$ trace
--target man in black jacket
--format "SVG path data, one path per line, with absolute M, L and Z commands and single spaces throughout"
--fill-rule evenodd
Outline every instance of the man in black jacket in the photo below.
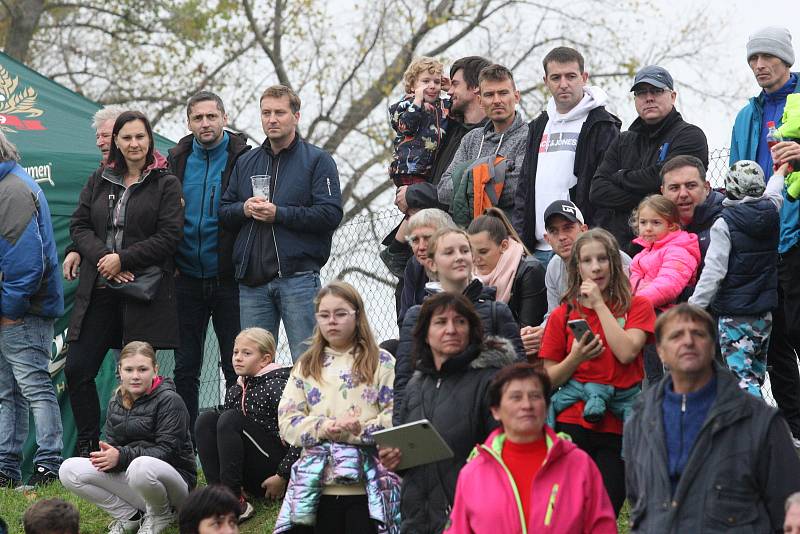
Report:
M 631 533 L 669 533 L 782 532 L 785 499 L 800 488 L 800 461 L 793 447 L 788 426 L 776 409 L 739 388 L 735 376 L 714 362 L 716 323 L 702 308 L 683 303 L 665 312 L 655 324 L 657 353 L 670 370 L 666 376 L 642 395 L 625 425 L 624 441 L 627 495 L 630 506 Z
M 666 69 L 656 66 L 646 66 L 637 72 L 632 89 L 638 117 L 632 124 L 608 149 L 592 181 L 589 201 L 596 206 L 593 223 L 610 231 L 617 239 L 621 248 L 633 256 L 639 248 L 631 243 L 634 234 L 628 223 L 632 211 L 645 196 L 660 192 L 661 180 L 659 173 L 665 162 L 680 154 L 693 155 L 700 159 L 704 166 L 708 167 L 708 149 L 706 137 L 700 128 L 684 121 L 673 105 L 678 94 L 674 91 L 673 79 Z
M 182 183 L 185 205 L 184 233 L 175 257 L 176 267 L 175 287 L 179 316 L 180 347 L 175 350 L 174 378 L 176 389 L 186 405 L 190 415 L 190 429 L 194 437 L 194 424 L 198 411 L 198 393 L 208 322 L 212 319 L 219 347 L 221 365 L 228 387 L 234 384 L 237 378 L 231 363 L 234 341 L 240 329 L 238 285 L 233 276 L 232 252 L 235 235 L 221 227 L 217 215 L 219 203 L 237 159 L 251 148 L 241 136 L 225 130 L 227 119 L 223 103 L 218 95 L 203 90 L 191 97 L 187 105 L 187 124 L 191 133 L 183 138 L 169 152 L 169 166 Z
M 545 239 L 544 213 L 548 206 L 558 200 L 573 201 L 584 215 L 587 224 L 592 225 L 593 206 L 588 202 L 591 182 L 607 148 L 619 135 L 621 121 L 603 107 L 608 97 L 600 88 L 587 85 L 589 73 L 585 71 L 583 56 L 576 50 L 566 47 L 557 47 L 549 52 L 543 60 L 544 82 L 552 96 L 548 101 L 546 110 L 530 123 L 525 157 L 515 195 L 512 222 L 527 248 L 546 266 L 553 254 L 552 248 Z

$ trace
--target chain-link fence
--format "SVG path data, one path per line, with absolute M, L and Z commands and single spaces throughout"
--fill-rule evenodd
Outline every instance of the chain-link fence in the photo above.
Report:
M 382 239 L 400 222 L 401 216 L 393 207 L 355 217 L 340 227 L 334 235 L 331 256 L 321 275 L 323 283 L 336 279 L 343 279 L 354 285 L 362 295 L 373 332 L 379 341 L 398 337 L 396 318 L 394 288 L 396 281 L 378 257 Z M 224 385 L 218 363 L 220 356 L 214 330 L 210 327 L 206 338 L 204 364 L 201 375 L 200 398 L 201 408 L 207 408 L 219 404 L 224 397 Z M 728 167 L 729 149 L 724 148 L 712 150 L 709 155 L 708 179 L 714 188 L 724 188 L 724 175 Z M 282 327 L 279 337 L 277 361 L 287 365 L 292 363 L 285 334 Z M 159 355 L 160 366 L 163 374 L 171 377 L 174 367 L 174 359 L 171 351 L 162 351 Z M 768 382 L 763 388 L 769 403 L 774 404 Z

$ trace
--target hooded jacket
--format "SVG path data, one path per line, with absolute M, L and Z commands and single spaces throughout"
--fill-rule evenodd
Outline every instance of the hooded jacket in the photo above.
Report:
M 631 534 L 714 534 L 783 533 L 784 501 L 791 493 L 800 490 L 800 461 L 792 444 L 788 427 L 776 409 L 739 388 L 736 379 L 729 371 L 714 363 L 717 380 L 716 397 L 700 430 L 673 495 L 668 463 L 662 408 L 666 383 L 672 379 L 669 373 L 656 385 L 647 389 L 635 407 L 632 417 L 626 423 L 622 442 L 625 453 L 627 498 L 631 506 L 630 516 Z
M 569 199 L 575 203 L 584 215 L 586 224 L 593 225 L 594 206 L 589 202 L 589 191 L 594 174 L 610 144 L 618 137 L 621 124 L 621 120 L 606 110 L 604 106 L 608 96 L 598 87 L 587 87 L 583 101 L 562 118 L 567 121 L 584 120 L 579 134 L 575 153 L 573 173 L 577 178 L 577 184 L 569 190 Z M 551 116 L 555 116 L 555 104 L 552 97 L 548 103 L 548 108 L 529 124 L 529 129 L 525 150 L 525 155 L 515 196 L 512 224 L 522 238 L 524 244 L 531 250 L 536 249 L 537 217 L 535 212 L 536 198 L 536 185 L 540 147 L 544 133 Z
M 525 354 L 519 333 L 520 328 L 508 306 L 504 303 L 495 301 L 495 288 L 483 285 L 479 279 L 474 278 L 466 288 L 463 293 L 474 305 L 483 325 L 484 336 L 499 336 L 507 339 L 511 342 L 519 360 L 524 362 Z M 395 425 L 399 424 L 400 412 L 405 394 L 404 390 L 414 372 L 413 349 L 414 342 L 413 333 L 422 305 L 413 305 L 406 313 L 401 327 L 395 365 L 394 396 L 394 406 L 393 421 Z M 426 285 L 426 290 L 429 295 L 441 292 L 441 287 L 436 283 Z
M 731 164 L 743 159 L 757 160 L 758 145 L 761 140 L 764 116 L 764 109 L 767 102 L 767 96 L 763 89 L 760 94 L 749 99 L 748 103 L 738 113 L 733 127 L 729 160 Z M 781 209 L 781 230 L 778 253 L 786 253 L 800 241 L 800 202 L 785 202 Z M 795 81 L 794 94 L 800 93 L 800 72 L 790 73 Z M 778 115 L 775 119 L 776 125 L 780 126 L 782 116 Z M 782 107 L 773 102 L 774 109 L 781 109 Z M 768 172 L 769 165 L 762 165 L 763 169 Z
M 514 196 L 525 153 L 525 142 L 528 132 L 528 126 L 517 111 L 512 124 L 502 133 L 495 132 L 493 124 L 490 120 L 483 128 L 476 128 L 465 134 L 449 166 L 442 176 L 437 188 L 440 203 L 450 206 L 453 198 L 454 188 L 452 176 L 455 170 L 483 156 L 500 155 L 513 162 L 513 167 L 506 172 L 503 190 L 498 201 L 498 207 L 507 213 L 511 213 L 514 203 Z
M 502 459 L 502 453 L 506 437 L 500 428 L 490 434 L 482 445 L 476 446 L 466 466 L 459 473 L 454 506 L 445 534 L 515 533 L 588 534 L 617 534 L 616 518 L 599 471 L 592 458 L 565 437 L 558 436 L 550 427 L 544 426 L 547 449 L 546 459 L 532 481 L 530 501 L 530 518 L 525 522 L 517 487 Z
M 49 318 L 57 318 L 64 312 L 63 290 L 55 241 L 48 203 L 42 190 L 16 161 L 0 162 L 0 244 L 0 316 L 14 320 L 23 318 L 27 313 Z
M 270 364 L 254 376 L 246 377 L 239 376 L 236 383 L 227 390 L 224 405 L 224 410 L 236 410 L 263 427 L 270 434 L 279 435 L 278 420 L 278 406 L 282 393 L 289 378 L 291 367 L 278 367 L 274 364 Z M 285 455 L 278 466 L 277 471 L 285 480 L 289 480 L 289 470 L 300 454 L 300 447 L 288 447 Z
M 251 253 L 264 246 L 275 247 L 277 261 L 277 277 L 284 277 L 306 271 L 319 272 L 328 260 L 334 230 L 338 227 L 343 215 L 338 173 L 334 160 L 324 151 L 300 138 L 298 133 L 289 146 L 277 154 L 273 153 L 268 139 L 260 146 L 239 157 L 232 172 L 229 185 L 222 197 L 219 215 L 221 224 L 228 230 L 237 234 L 233 252 L 235 278 L 240 281 L 245 277 Z M 262 174 L 275 175 L 270 199 L 277 207 L 275 220 L 271 225 L 244 216 L 243 206 L 245 201 L 253 196 L 251 176 Z
M 700 259 L 700 253 L 697 236 L 682 230 L 675 230 L 654 242 L 649 242 L 640 237 L 632 241 L 644 248 L 634 257 L 630 265 L 630 281 L 633 294 L 645 297 L 650 301 L 654 308 L 664 310 L 673 305 L 686 287 L 694 284 Z
M 118 248 L 122 271 L 134 271 L 153 265 L 161 266 L 163 273 L 156 297 L 150 303 L 122 297 L 122 344 L 135 340 L 148 342 L 156 348 L 176 348 L 178 344 L 178 323 L 174 284 L 174 254 L 182 237 L 184 212 L 180 182 L 167 168 L 165 158 L 156 151 L 154 164 L 144 171 L 139 182 L 128 188 L 122 236 L 122 246 Z M 69 326 L 67 342 L 79 340 L 83 320 L 92 298 L 98 275 L 97 264 L 100 258 L 111 252 L 108 242 L 109 196 L 114 195 L 119 199 L 123 189 L 121 176 L 111 167 L 96 169 L 82 190 L 70 223 L 71 238 L 82 258 L 79 280 Z
M 462 353 L 445 361 L 438 371 L 430 357 L 421 360 L 406 390 L 406 403 L 402 405 L 398 425 L 426 418 L 437 430 L 455 454 L 452 458 L 412 468 L 403 473 L 401 508 L 402 524 L 401 531 L 418 534 L 442 532 L 453 505 L 458 474 L 475 444 L 483 441 L 497 425 L 490 413 L 486 394 L 489 383 L 498 369 L 515 361 L 516 355 L 509 341 L 495 338 L 487 338 L 482 346 L 470 346 Z
M 195 487 L 196 481 L 196 468 L 194 451 L 189 432 L 189 414 L 183 401 L 176 391 L 174 383 L 171 378 L 156 377 L 150 391 L 135 400 L 130 410 L 123 406 L 119 393 L 113 395 L 108 406 L 104 433 L 107 442 L 119 450 L 119 462 L 110 472 L 124 472 L 136 457 L 147 456 L 159 459 L 173 466 L 191 489 Z
M 416 176 L 431 181 L 433 173 L 435 157 L 442 144 L 447 129 L 450 122 L 447 117 L 449 111 L 444 108 L 442 99 L 437 98 L 433 103 L 423 102 L 421 106 L 414 105 L 414 97 L 407 97 L 389 107 L 390 124 L 396 133 L 393 143 L 394 149 L 393 157 L 389 169 L 389 174 L 394 180 L 407 175 Z
M 679 112 L 674 107 L 660 123 L 648 125 L 640 117 L 634 121 L 627 132 L 623 132 L 609 147 L 592 181 L 589 200 L 595 205 L 594 224 L 611 232 L 617 240 L 621 249 L 632 255 L 635 249 L 631 244 L 633 233 L 628 223 L 631 212 L 646 195 L 659 193 L 661 184 L 660 170 L 666 161 L 678 155 L 691 155 L 699 158 L 704 166 L 708 167 L 708 149 L 706 137 L 700 128 L 683 120 Z
M 218 209 L 223 193 L 227 188 L 234 165 L 238 158 L 250 149 L 244 136 L 225 130 L 228 140 L 226 146 L 220 151 L 208 150 L 196 142 L 193 134 L 185 136 L 168 152 L 168 165 L 182 183 L 186 206 L 185 212 L 184 235 L 176 255 L 176 262 L 182 273 L 197 278 L 205 278 L 209 264 L 216 264 L 216 273 L 207 275 L 233 279 L 233 247 L 236 235 L 224 229 L 218 219 Z M 195 187 L 187 187 L 184 181 L 187 162 L 192 153 L 200 160 L 206 160 L 205 170 L 208 171 L 212 165 L 210 159 L 225 158 L 224 162 L 217 162 L 217 167 L 223 167 L 219 178 L 206 175 L 202 183 L 198 183 Z M 217 260 L 205 259 L 212 254 Z M 213 249 L 207 244 L 216 244 Z

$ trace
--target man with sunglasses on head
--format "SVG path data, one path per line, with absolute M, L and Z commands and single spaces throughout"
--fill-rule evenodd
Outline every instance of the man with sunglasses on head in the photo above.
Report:
M 646 66 L 638 71 L 631 89 L 638 117 L 624 133 L 608 148 L 592 182 L 589 201 L 597 208 L 593 223 L 610 231 L 619 242 L 620 247 L 632 256 L 639 247 L 631 243 L 633 235 L 629 222 L 631 212 L 646 195 L 660 193 L 661 179 L 659 173 L 662 166 L 670 159 L 679 155 L 691 155 L 700 159 L 704 166 L 708 167 L 708 147 L 706 137 L 700 128 L 684 121 L 674 105 L 677 94 L 674 89 L 673 78 L 667 70 L 658 66 Z

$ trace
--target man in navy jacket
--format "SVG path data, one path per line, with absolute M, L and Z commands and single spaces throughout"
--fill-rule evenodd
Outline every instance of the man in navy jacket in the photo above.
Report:
M 300 138 L 296 130 L 300 115 L 300 98 L 289 88 L 280 84 L 266 88 L 260 100 L 262 126 L 267 138 L 263 144 L 239 158 L 233 170 L 229 185 L 222 198 L 219 215 L 225 229 L 238 233 L 233 250 L 234 274 L 239 283 L 241 327 L 259 326 L 268 329 L 277 340 L 279 324 L 283 320 L 294 362 L 305 351 L 304 341 L 311 336 L 315 323 L 313 300 L 320 286 L 319 272 L 329 258 L 333 233 L 343 217 L 338 174 L 335 162 L 329 154 Z M 268 176 L 269 188 L 258 196 L 253 195 L 253 178 Z

